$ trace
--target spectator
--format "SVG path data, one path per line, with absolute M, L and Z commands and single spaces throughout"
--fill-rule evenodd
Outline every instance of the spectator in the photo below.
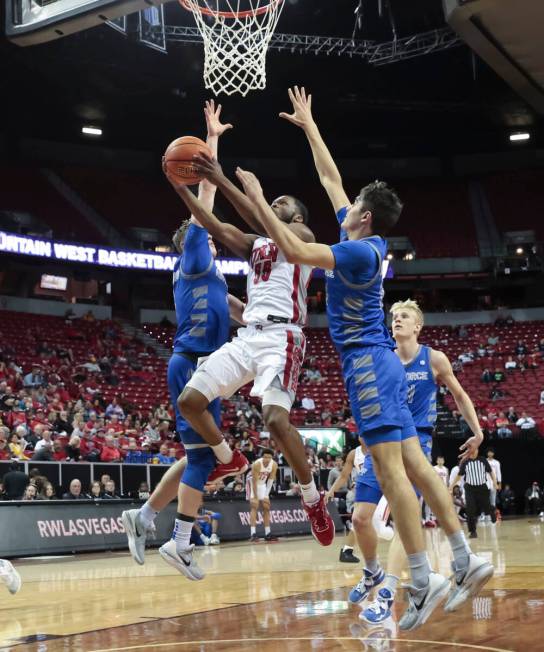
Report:
M 459 327 L 458 334 L 459 338 L 465 339 L 468 335 L 468 331 L 465 325 L 463 324 L 462 323 Z
M 486 383 L 492 382 L 491 381 L 493 377 L 489 369 L 485 368 L 482 374 L 481 375 L 481 380 Z
M 514 408 L 515 407 L 509 407 L 508 411 L 506 415 L 507 418 L 510 423 L 515 424 L 518 420 L 518 415 Z
M 512 430 L 508 427 L 510 423 L 504 412 L 500 412 L 495 422 L 496 431 L 498 439 L 511 438 L 512 436 Z
M 66 410 L 61 410 L 58 415 L 53 425 L 53 429 L 55 433 L 62 434 L 71 435 L 74 428 L 68 421 L 68 414 Z
M 99 481 L 93 481 L 90 486 L 89 491 L 88 497 L 91 499 L 100 499 L 102 496 L 102 489 L 101 485 Z
M 309 368 L 305 370 L 304 377 L 307 382 L 311 383 L 315 383 L 319 384 L 323 381 L 323 377 L 319 369 L 315 368 Z
M 308 396 L 304 396 L 301 403 L 303 409 L 310 411 L 315 410 L 315 403 L 314 399 Z
M 53 485 L 48 481 L 44 483 L 44 484 L 40 492 L 39 497 L 44 500 L 51 500 L 56 499 L 55 491 Z
M 342 456 L 337 456 L 335 459 L 335 465 L 329 472 L 327 480 L 327 488 L 329 491 L 336 480 L 341 474 L 343 466 L 343 460 Z M 347 483 L 338 489 L 339 492 L 348 492 L 348 488 Z
M 31 372 L 24 376 L 23 381 L 23 386 L 26 388 L 31 388 L 40 387 L 44 385 L 44 378 L 40 371 L 40 367 L 34 365 Z
M 26 460 L 30 459 L 24 454 L 24 446 L 23 441 L 16 432 L 10 436 L 9 441 L 9 448 L 11 452 L 11 456 L 20 460 Z
M 3 480 L 4 490 L 7 500 L 19 500 L 23 497 L 26 487 L 29 483 L 29 477 L 21 470 L 18 462 L 14 460 L 10 465 L 10 470 L 4 476 Z
M 462 352 L 458 357 L 458 360 L 463 364 L 467 364 L 473 362 L 474 358 L 474 354 L 473 353 L 469 351 L 464 351 L 466 352 Z
M 26 488 L 25 489 L 22 501 L 32 501 L 37 499 L 37 489 L 35 485 L 33 484 L 28 484 Z
M 50 452 L 52 449 L 52 432 L 48 429 L 44 429 L 42 433 L 41 438 L 35 445 L 34 450 L 35 452 L 39 452 L 42 448 L 46 448 Z
M 125 420 L 125 414 L 123 408 L 120 406 L 116 397 L 114 397 L 111 402 L 107 407 L 105 412 L 106 418 L 110 418 L 114 415 L 116 415 L 118 420 Z
M 148 482 L 142 481 L 138 489 L 137 496 L 139 500 L 146 500 L 149 498 L 150 494 L 150 489 L 147 483 Z
M 70 439 L 68 444 L 65 449 L 66 458 L 68 461 L 72 461 L 76 462 L 81 459 L 81 441 L 80 437 L 76 436 L 72 436 Z
M 111 462 L 119 462 L 122 460 L 122 456 L 118 446 L 118 441 L 111 434 L 107 434 L 105 438 L 104 444 L 100 453 L 100 461 L 108 463 Z
M 504 489 L 500 493 L 499 498 L 502 514 L 512 514 L 515 510 L 515 495 L 509 484 L 505 484 Z
M 512 371 L 516 369 L 517 367 L 517 363 L 513 358 L 512 356 L 509 356 L 507 361 L 506 361 L 504 366 L 507 371 Z
M 537 436 L 536 425 L 535 420 L 531 417 L 524 411 L 522 411 L 521 416 L 516 423 L 520 430 L 528 436 Z
M 521 340 L 518 340 L 518 342 L 515 351 L 518 356 L 522 356 L 527 354 L 527 347 L 525 343 Z
M 493 374 L 493 381 L 496 383 L 500 383 L 504 381 L 505 379 L 505 375 L 503 371 L 499 368 L 496 368 L 495 372 Z
M 155 456 L 155 460 L 157 460 L 157 463 L 162 464 L 168 465 L 172 464 L 176 461 L 175 458 L 170 456 L 168 446 L 166 443 L 160 445 L 159 454 Z
M 65 500 L 77 500 L 86 499 L 85 495 L 81 493 L 82 486 L 80 479 L 74 479 L 70 482 L 69 491 L 63 494 L 62 499 Z
M 542 491 L 537 481 L 534 481 L 525 493 L 525 514 L 536 514 L 541 512 L 542 506 Z
M 5 460 L 11 459 L 11 453 L 10 449 L 6 440 L 2 438 L 0 438 L 0 461 Z
M 64 461 L 67 459 L 66 453 L 61 441 L 57 440 L 53 442 L 52 456 L 52 460 L 57 462 Z
M 489 336 L 487 341 L 489 345 L 493 347 L 497 345 L 499 342 L 499 336 L 496 334 Z
M 539 403 L 540 405 L 544 405 L 544 389 L 543 389 L 540 394 L 540 398 Z
M 116 492 L 115 481 L 111 480 L 106 481 L 102 498 L 105 499 L 119 499 L 120 497 Z
M 477 349 L 477 355 L 482 358 L 487 356 L 487 351 L 484 343 L 480 343 Z
M 91 355 L 88 361 L 80 365 L 82 368 L 86 369 L 87 372 L 92 373 L 100 373 L 101 370 L 99 365 L 95 357 L 96 356 Z

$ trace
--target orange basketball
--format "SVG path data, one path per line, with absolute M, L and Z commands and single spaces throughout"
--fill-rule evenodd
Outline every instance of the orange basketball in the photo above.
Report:
M 191 185 L 198 184 L 202 179 L 195 170 L 193 162 L 193 156 L 204 153 L 211 157 L 212 153 L 207 144 L 199 138 L 191 136 L 185 136 L 176 139 L 170 143 L 165 152 L 165 161 L 168 171 L 177 176 L 184 185 Z

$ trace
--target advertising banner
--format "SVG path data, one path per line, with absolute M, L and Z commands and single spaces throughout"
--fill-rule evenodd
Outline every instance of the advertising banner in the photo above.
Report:
M 135 502 L 119 500 L 103 501 L 38 501 L 30 503 L 5 502 L 0 504 L 0 558 L 61 553 L 109 550 L 126 548 L 126 538 L 121 518 L 122 510 L 138 507 Z M 205 508 L 221 514 L 218 536 L 225 541 L 250 539 L 249 518 L 249 504 L 246 500 L 226 499 L 205 501 Z M 310 526 L 299 498 L 272 498 L 271 503 L 271 530 L 277 537 L 310 534 Z M 156 547 L 170 538 L 177 505 L 173 502 L 156 518 L 157 536 L 151 543 Z M 335 506 L 332 502 L 330 508 L 337 530 L 344 527 Z M 261 513 L 258 519 L 258 533 L 264 534 Z

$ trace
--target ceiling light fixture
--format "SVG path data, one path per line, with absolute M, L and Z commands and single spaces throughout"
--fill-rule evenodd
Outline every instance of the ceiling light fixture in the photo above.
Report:
M 516 132 L 518 133 L 514 133 L 510 134 L 509 139 L 511 142 L 524 141 L 531 139 L 530 138 L 530 134 L 527 132 Z
M 102 129 L 97 127 L 89 126 L 83 126 L 82 129 L 82 133 L 87 135 L 100 136 L 103 134 Z

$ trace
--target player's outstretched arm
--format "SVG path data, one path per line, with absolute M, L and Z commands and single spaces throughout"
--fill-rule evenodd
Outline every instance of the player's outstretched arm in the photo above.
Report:
M 445 354 L 441 352 L 433 350 L 431 354 L 431 362 L 436 380 L 447 387 L 452 395 L 459 411 L 467 423 L 473 434 L 460 448 L 462 452 L 459 457 L 461 461 L 468 459 L 473 451 L 478 449 L 483 440 L 483 435 L 474 406 L 469 396 L 462 387 L 454 373 L 450 362 Z
M 200 225 L 204 228 L 215 238 L 223 243 L 234 253 L 244 259 L 249 259 L 256 236 L 246 234 L 234 226 L 220 221 L 210 210 L 206 209 L 198 199 L 187 186 L 183 185 L 176 176 L 169 172 L 165 166 L 164 171 L 170 183 L 176 192 L 181 198 L 191 213 L 198 221 Z
M 335 259 L 331 247 L 323 244 L 303 241 L 285 224 L 279 220 L 265 199 L 260 183 L 253 173 L 238 168 L 236 173 L 244 188 L 246 194 L 253 204 L 255 213 L 269 235 L 283 252 L 288 262 L 306 264 L 327 269 L 335 269 Z
M 229 313 L 231 318 L 238 323 L 243 325 L 245 323 L 243 319 L 243 313 L 245 309 L 245 304 L 239 299 L 232 294 L 228 294 Z
M 210 158 L 204 155 L 196 155 L 193 157 L 196 170 L 214 187 L 218 187 L 252 231 L 261 235 L 265 235 L 265 230 L 262 224 L 255 216 L 253 204 L 243 192 L 224 174 L 221 166 L 217 160 L 217 157 Z
M 300 89 L 296 86 L 292 89 L 287 89 L 293 108 L 293 114 L 283 112 L 278 115 L 303 129 L 310 144 L 315 164 L 321 183 L 326 191 L 336 212 L 350 204 L 349 200 L 343 186 L 341 176 L 334 160 L 320 133 L 312 114 L 312 98 L 311 94 L 306 95 L 304 87 Z
M 205 103 L 204 111 L 207 128 L 207 143 L 211 151 L 214 158 L 217 158 L 218 152 L 218 142 L 220 137 L 227 131 L 233 128 L 231 123 L 222 124 L 220 119 L 222 108 L 221 103 L 216 106 L 213 98 Z M 200 200 L 204 207 L 211 211 L 213 210 L 214 203 L 217 186 L 212 183 L 207 179 L 203 179 L 199 185 L 198 199 Z M 196 219 L 192 215 L 192 220 L 198 223 Z

